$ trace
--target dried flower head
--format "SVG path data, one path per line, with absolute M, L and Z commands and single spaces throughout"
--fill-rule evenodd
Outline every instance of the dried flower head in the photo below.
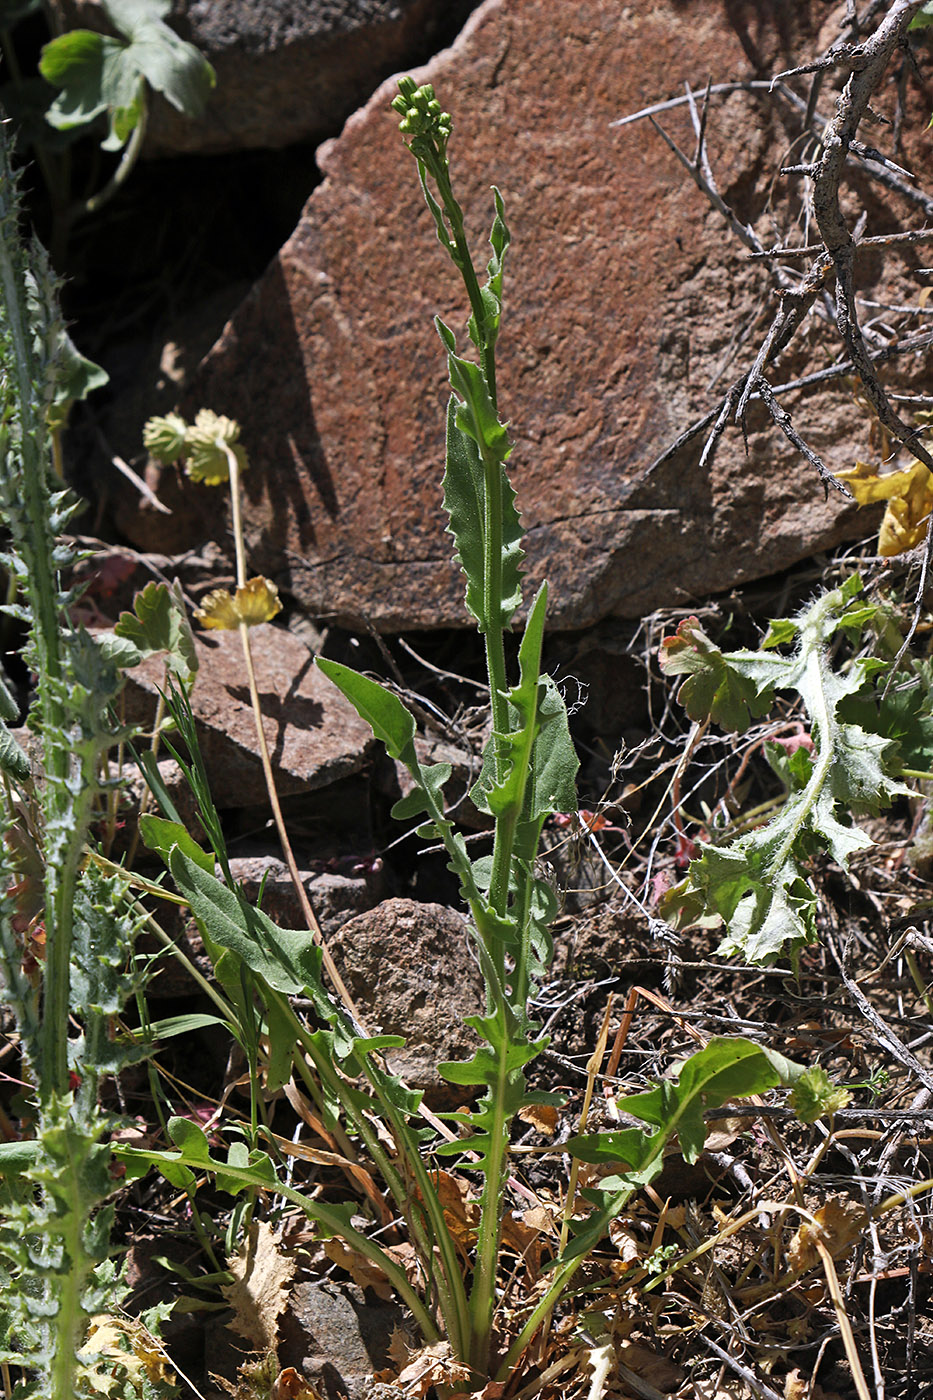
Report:
M 154 416 L 147 421 L 143 429 L 143 444 L 150 455 L 162 464 L 166 465 L 177 460 L 185 454 L 186 438 L 188 426 L 182 417 L 174 412 L 163 416 Z
M 212 590 L 204 599 L 201 608 L 194 612 L 195 619 L 205 628 L 220 630 L 237 630 L 242 623 L 249 627 L 270 621 L 281 611 L 282 606 L 276 585 L 262 576 L 258 576 L 249 580 L 233 594 L 221 589 Z
M 228 453 L 233 454 L 241 472 L 247 468 L 248 460 L 244 448 L 239 444 L 240 426 L 235 420 L 203 408 L 197 413 L 194 425 L 187 430 L 185 441 L 187 460 L 186 472 L 192 480 L 208 485 L 220 485 L 230 479 L 230 459 Z

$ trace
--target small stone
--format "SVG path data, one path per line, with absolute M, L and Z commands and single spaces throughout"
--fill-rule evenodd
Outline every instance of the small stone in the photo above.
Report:
M 463 1102 L 467 1090 L 444 1082 L 436 1071 L 440 1062 L 468 1058 L 478 1046 L 475 1033 L 463 1024 L 463 1017 L 483 1012 L 485 1005 L 483 980 L 471 948 L 467 922 L 461 914 L 444 906 L 393 898 L 344 923 L 328 941 L 332 955 L 370 1031 L 406 1036 L 406 1046 L 386 1054 L 391 1070 L 401 1076 L 411 1088 L 424 1090 L 430 1106 L 451 1107 Z
M 265 624 L 250 629 L 250 640 L 264 720 L 265 732 L 280 797 L 324 787 L 363 770 L 376 746 L 371 731 L 344 697 L 315 667 L 307 649 L 286 630 Z M 211 780 L 212 794 L 218 808 L 241 808 L 266 803 L 267 797 L 239 633 L 221 632 L 195 635 L 200 669 L 191 697 L 202 753 Z M 129 721 L 152 725 L 158 688 L 164 684 L 164 665 L 157 657 L 127 672 L 126 710 Z

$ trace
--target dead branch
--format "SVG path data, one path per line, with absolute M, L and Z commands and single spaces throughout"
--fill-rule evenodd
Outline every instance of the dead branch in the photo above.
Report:
M 893 52 L 903 41 L 908 26 L 924 0 L 896 0 L 875 33 L 847 58 L 852 71 L 837 101 L 836 113 L 821 134 L 822 153 L 814 175 L 813 201 L 817 224 L 836 273 L 836 323 L 872 407 L 883 426 L 929 468 L 933 469 L 933 457 L 916 439 L 916 432 L 904 423 L 891 404 L 877 376 L 862 335 L 854 291 L 853 268 L 856 245 L 840 208 L 839 188 L 846 159 L 874 91 L 880 85 Z

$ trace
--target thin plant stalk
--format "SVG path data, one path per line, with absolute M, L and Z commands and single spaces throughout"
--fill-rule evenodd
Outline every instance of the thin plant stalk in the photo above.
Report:
M 312 907 L 298 869 L 282 812 L 264 729 L 264 724 L 250 643 L 248 623 L 241 622 L 238 628 L 244 656 L 252 709 L 265 782 L 276 828 L 292 881 L 308 928 L 321 948 L 324 966 L 338 994 L 357 1025 L 362 1028 L 362 1019 L 328 949 L 318 920 Z M 245 587 L 247 580 L 245 548 L 240 499 L 239 465 L 236 455 L 228 444 L 223 443 L 228 463 L 233 532 L 235 545 L 237 588 Z

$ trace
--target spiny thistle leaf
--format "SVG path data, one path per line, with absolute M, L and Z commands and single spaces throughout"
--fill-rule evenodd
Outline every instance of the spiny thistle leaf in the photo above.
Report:
M 738 954 L 751 963 L 767 965 L 786 952 L 793 959 L 801 947 L 815 940 L 816 899 L 807 880 L 806 859 L 820 846 L 845 869 L 852 854 L 873 844 L 867 835 L 847 821 L 851 811 L 875 812 L 908 789 L 889 775 L 897 748 L 888 740 L 840 717 L 843 702 L 864 692 L 875 669 L 873 663 L 856 661 L 845 675 L 832 669 L 825 649 L 836 630 L 855 630 L 871 615 L 859 598 L 860 581 L 854 576 L 799 614 L 791 623 L 771 626 L 781 640 L 796 635 L 796 651 L 787 657 L 768 651 L 711 654 L 708 638 L 698 642 L 691 628 L 683 635 L 674 654 L 676 668 L 707 681 L 706 697 L 719 692 L 739 693 L 732 680 L 754 686 L 754 705 L 771 700 L 776 689 L 797 690 L 807 710 L 814 748 L 806 783 L 791 792 L 774 819 L 724 848 L 705 845 L 699 858 L 691 863 L 687 879 L 668 893 L 661 909 L 682 924 L 716 913 L 726 922 L 727 933 L 719 951 Z M 697 641 L 692 659 L 687 654 L 691 641 Z

